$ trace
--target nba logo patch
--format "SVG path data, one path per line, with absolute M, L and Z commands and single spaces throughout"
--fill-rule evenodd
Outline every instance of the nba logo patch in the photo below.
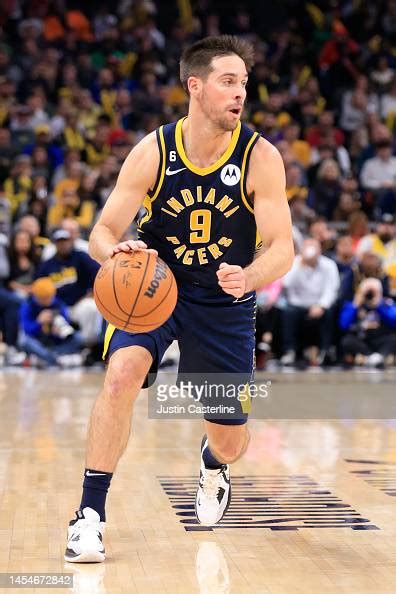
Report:
M 235 165 L 231 164 L 227 164 L 227 165 L 223 167 L 220 174 L 221 180 L 225 185 L 230 186 L 236 185 L 240 181 L 241 173 L 239 167 Z

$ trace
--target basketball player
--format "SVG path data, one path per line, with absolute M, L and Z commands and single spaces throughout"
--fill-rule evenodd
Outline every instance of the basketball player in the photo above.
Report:
M 108 365 L 103 389 L 96 401 L 90 418 L 82 499 L 76 519 L 70 522 L 65 560 L 75 562 L 104 561 L 105 553 L 102 539 L 105 523 L 105 499 L 114 470 L 128 442 L 133 405 L 149 371 L 157 368 L 166 349 L 175 338 L 180 342 L 180 372 L 243 374 L 248 378 L 252 376 L 254 357 L 255 290 L 286 274 L 294 260 L 290 215 L 285 194 L 285 178 L 282 160 L 276 149 L 240 121 L 246 95 L 246 85 L 253 60 L 253 49 L 246 41 L 230 36 L 204 38 L 185 51 L 180 62 L 181 81 L 190 98 L 188 116 L 177 122 L 163 126 L 143 139 L 131 152 L 123 164 L 117 182 L 90 237 L 90 255 L 100 263 L 119 252 L 147 250 L 157 253 L 173 269 L 178 285 L 178 302 L 170 319 L 156 331 L 140 334 L 127 333 L 109 326 L 106 334 L 105 349 Z M 205 417 L 205 433 L 201 446 L 201 469 L 196 501 L 196 515 L 201 524 L 212 525 L 221 520 L 229 504 L 231 495 L 229 465 L 243 454 L 248 444 L 247 415 L 242 402 L 234 419 Z M 140 222 L 140 240 L 119 241 L 143 203 L 147 213 Z M 257 231 L 264 241 L 265 249 L 254 259 Z

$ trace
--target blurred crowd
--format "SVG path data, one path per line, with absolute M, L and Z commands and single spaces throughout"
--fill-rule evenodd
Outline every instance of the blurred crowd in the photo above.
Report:
M 73 366 L 99 361 L 103 327 L 92 297 L 92 285 L 98 266 L 86 253 L 89 233 L 114 184 L 122 162 L 139 139 L 160 125 L 186 115 L 187 98 L 178 80 L 178 60 L 184 46 L 206 35 L 230 33 L 248 38 L 255 46 L 256 63 L 249 79 L 245 121 L 277 147 L 283 157 L 297 254 L 293 268 L 285 278 L 258 292 L 257 361 L 260 368 L 271 358 L 283 365 L 366 365 L 378 367 L 395 364 L 396 346 L 396 51 L 396 0 L 386 0 L 370 3 L 359 0 L 283 1 L 268 3 L 199 0 L 193 1 L 116 0 L 81 3 L 65 0 L 4 0 L 0 7 L 0 319 L 1 329 L 0 360 L 8 364 Z M 136 228 L 131 220 L 130 235 Z

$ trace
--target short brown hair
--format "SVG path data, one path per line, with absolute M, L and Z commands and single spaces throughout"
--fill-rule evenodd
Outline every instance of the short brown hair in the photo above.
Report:
M 211 63 L 213 58 L 235 54 L 239 56 L 244 62 L 248 73 L 254 64 L 254 51 L 253 47 L 248 41 L 232 35 L 220 35 L 207 37 L 197 42 L 188 48 L 184 50 L 180 62 L 180 79 L 184 89 L 188 92 L 187 83 L 189 76 L 198 76 L 203 78 L 207 77 L 211 70 Z

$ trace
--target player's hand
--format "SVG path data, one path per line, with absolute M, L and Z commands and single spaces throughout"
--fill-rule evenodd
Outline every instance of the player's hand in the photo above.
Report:
M 113 250 L 109 257 L 113 257 L 117 253 L 123 252 L 127 253 L 137 251 L 146 251 L 153 254 L 158 255 L 157 250 L 149 249 L 146 243 L 140 240 L 127 240 L 120 243 L 114 246 Z
M 221 263 L 217 272 L 218 282 L 223 291 L 237 298 L 242 297 L 246 292 L 246 279 L 244 269 L 237 265 L 230 265 L 226 263 Z

